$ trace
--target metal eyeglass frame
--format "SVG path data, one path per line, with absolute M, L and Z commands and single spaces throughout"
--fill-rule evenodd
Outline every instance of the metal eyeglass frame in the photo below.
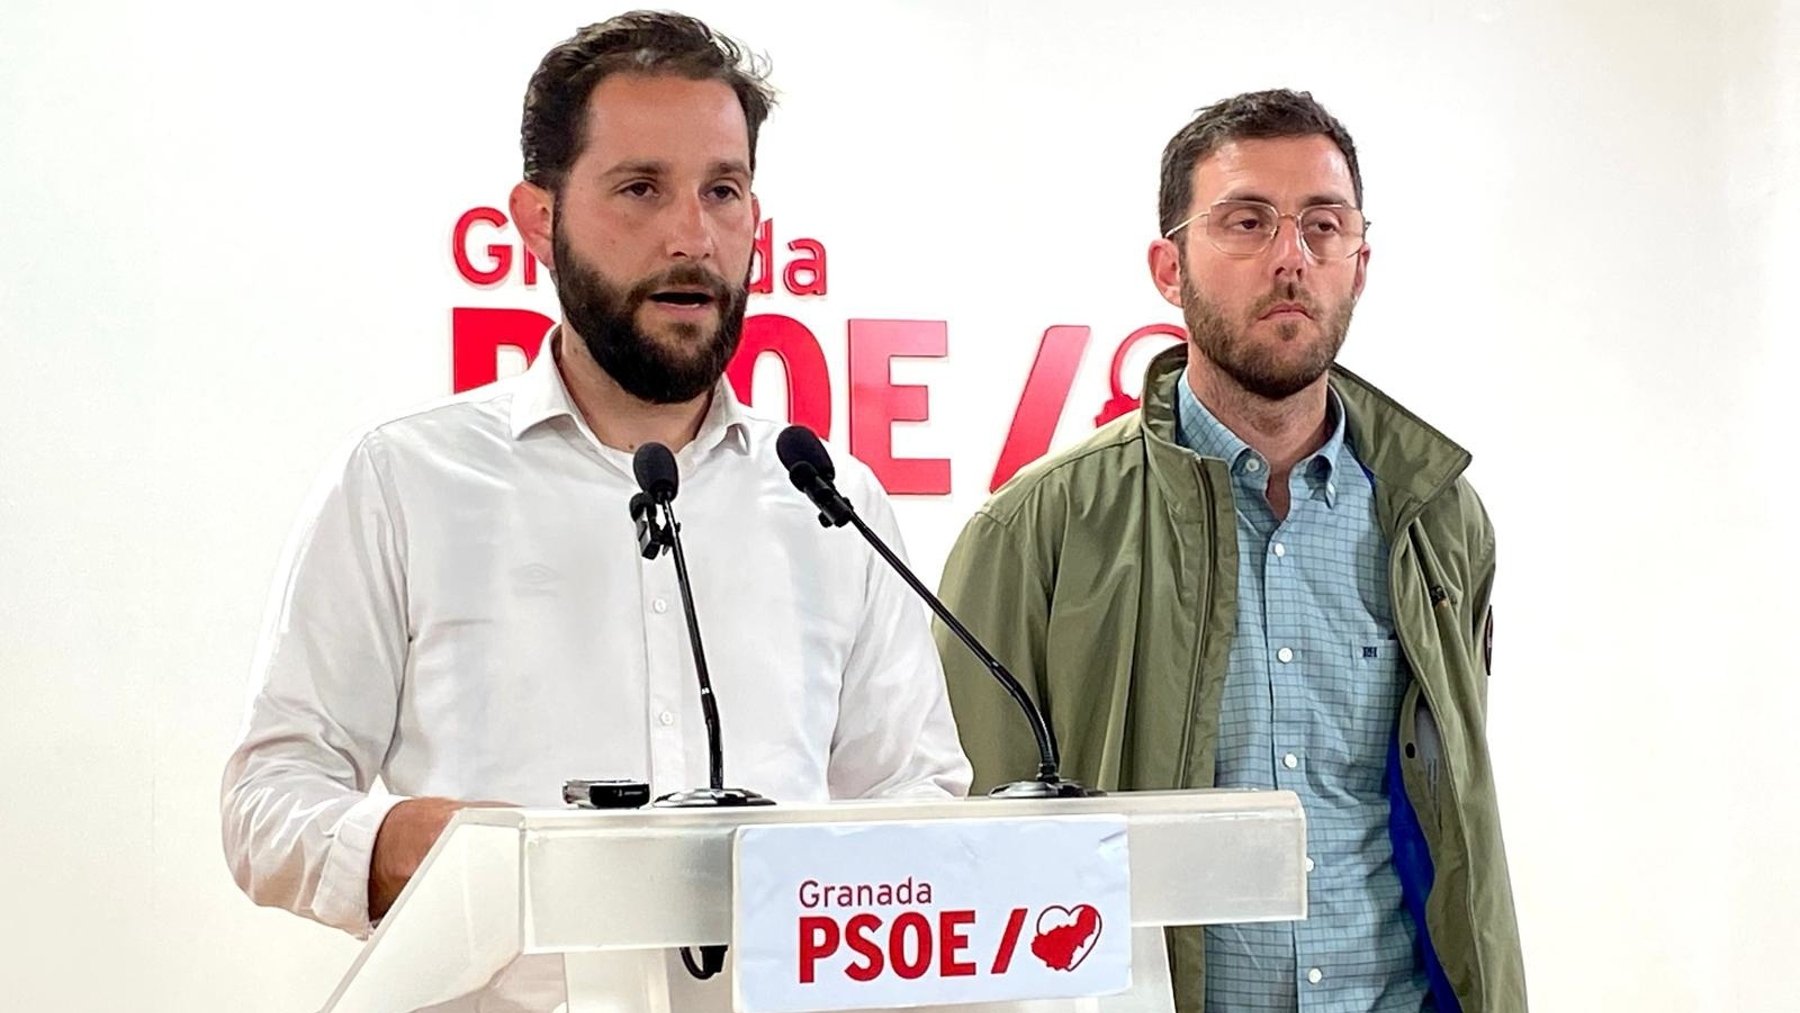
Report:
M 1199 220 L 1208 217 L 1219 207 L 1226 204 L 1267 208 L 1275 217 L 1275 229 L 1269 233 L 1261 246 L 1253 251 L 1236 252 L 1223 249 L 1209 232 L 1205 234 L 1209 243 L 1222 254 L 1235 257 L 1247 257 L 1260 255 L 1272 246 L 1279 234 L 1282 220 L 1292 218 L 1301 248 L 1310 256 L 1321 263 L 1326 262 L 1307 242 L 1300 220 L 1302 215 L 1319 208 L 1335 208 L 1356 212 L 1362 219 L 1362 231 L 1357 237 L 1358 243 L 1348 254 L 1331 260 L 1348 259 L 1355 256 L 1364 246 L 1368 229 L 1373 223 L 1362 215 L 1361 210 L 1347 204 L 1312 204 L 1297 213 L 1283 213 L 1267 202 L 1250 200 L 1228 199 L 1215 202 L 1206 209 L 1182 221 L 1164 233 L 1163 238 L 1171 238 L 1178 232 Z

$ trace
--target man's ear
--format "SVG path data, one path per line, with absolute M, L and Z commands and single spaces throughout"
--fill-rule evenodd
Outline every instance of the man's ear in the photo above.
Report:
M 509 209 L 512 222 L 532 256 L 555 272 L 553 235 L 555 208 L 555 197 L 551 192 L 533 183 L 522 181 L 512 189 L 509 198 Z
M 1157 238 L 1150 246 L 1148 252 L 1148 264 L 1153 282 L 1164 299 L 1177 308 L 1182 308 L 1180 250 L 1175 241 L 1167 238 Z

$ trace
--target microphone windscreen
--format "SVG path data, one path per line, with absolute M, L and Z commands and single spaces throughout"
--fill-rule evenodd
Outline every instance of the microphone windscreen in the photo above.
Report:
M 777 441 L 777 455 L 783 466 L 792 473 L 796 466 L 802 464 L 809 465 L 816 474 L 828 482 L 835 479 L 835 469 L 827 450 L 814 432 L 802 425 L 790 425 L 779 434 Z
M 663 443 L 649 442 L 640 446 L 633 455 L 633 471 L 640 488 L 658 502 L 670 502 L 676 497 L 679 481 L 678 470 L 673 453 Z

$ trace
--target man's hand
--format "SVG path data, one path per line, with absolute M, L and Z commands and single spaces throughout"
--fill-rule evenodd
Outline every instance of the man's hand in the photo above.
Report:
M 474 806 L 495 807 L 505 803 L 471 802 L 439 797 L 421 797 L 402 801 L 389 810 L 376 835 L 370 866 L 368 893 L 370 919 L 374 922 L 386 914 L 454 814 L 462 808 Z

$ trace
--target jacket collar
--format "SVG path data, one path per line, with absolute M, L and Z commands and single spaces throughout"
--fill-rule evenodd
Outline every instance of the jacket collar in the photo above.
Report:
M 1351 371 L 1334 365 L 1328 382 L 1343 406 L 1348 439 L 1359 459 L 1373 476 L 1379 501 L 1385 501 L 1383 520 L 1390 531 L 1398 527 L 1399 521 L 1443 492 L 1465 471 L 1472 458 L 1468 452 Z M 1154 357 L 1146 371 L 1141 419 L 1153 470 L 1166 485 L 1175 481 L 1179 460 L 1193 458 L 1176 437 L 1177 383 L 1187 366 L 1188 347 L 1184 342 Z M 1169 488 L 1172 502 L 1180 503 L 1188 498 Z M 1224 476 L 1224 463 L 1219 461 L 1219 476 Z

